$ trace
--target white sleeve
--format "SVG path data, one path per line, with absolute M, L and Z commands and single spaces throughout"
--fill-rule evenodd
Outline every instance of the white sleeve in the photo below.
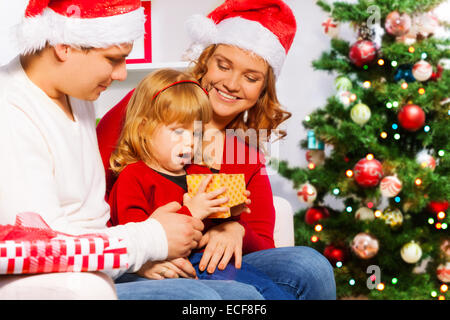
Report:
M 48 224 L 56 230 L 74 234 L 100 232 L 112 236 L 122 238 L 126 243 L 129 259 L 129 271 L 136 272 L 148 260 L 163 260 L 167 258 L 168 250 L 167 237 L 161 224 L 153 218 L 139 223 L 133 223 L 109 228 L 105 227 L 100 229 L 84 228 L 70 228 L 65 220 L 64 214 L 59 202 L 57 186 L 54 177 L 54 170 L 52 154 L 43 135 L 30 117 L 19 108 L 6 103 L 0 99 L 0 146 L 1 150 L 0 167 L 0 224 L 14 224 L 17 213 L 29 211 L 39 213 Z M 119 272 L 113 272 L 109 275 L 117 276 Z
M 45 219 L 50 224 L 62 215 L 57 196 L 58 192 L 53 178 L 54 174 L 54 169 L 52 155 L 49 148 L 42 134 L 25 113 L 16 107 L 0 101 L 0 143 L 2 155 L 0 162 L 0 224 L 14 223 L 16 214 L 22 212 L 31 211 L 39 213 L 45 211 Z

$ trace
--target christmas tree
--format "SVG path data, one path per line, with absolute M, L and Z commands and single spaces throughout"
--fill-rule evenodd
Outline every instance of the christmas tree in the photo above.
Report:
M 331 3 L 318 1 L 318 5 L 330 15 L 323 24 L 325 33 L 331 36 L 331 49 L 312 63 L 315 69 L 331 72 L 335 75 L 336 95 L 328 98 L 325 106 L 318 108 L 303 120 L 303 125 L 308 131 L 308 137 L 299 137 L 301 147 L 307 150 L 308 168 L 291 167 L 287 161 L 280 161 L 276 166 L 280 174 L 292 181 L 300 200 L 310 206 L 295 214 L 295 230 L 296 244 L 312 246 L 327 257 L 334 267 L 338 297 L 363 295 L 371 299 L 449 299 L 446 285 L 449 281 L 450 249 L 448 202 L 450 191 L 449 175 L 450 169 L 449 155 L 450 151 L 449 100 L 450 76 L 445 63 L 450 55 L 447 23 L 438 20 L 432 12 L 443 0 L 361 0 Z M 352 43 L 339 38 L 338 26 L 345 23 L 351 24 L 358 34 Z M 337 197 L 334 207 L 327 203 L 326 196 Z

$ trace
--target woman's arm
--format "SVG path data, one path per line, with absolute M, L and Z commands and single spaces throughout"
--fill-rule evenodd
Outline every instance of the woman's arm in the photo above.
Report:
M 274 243 L 273 234 L 275 222 L 275 211 L 273 203 L 273 197 L 270 182 L 266 172 L 265 166 L 263 164 L 253 175 L 247 185 L 247 190 L 251 191 L 251 204 L 249 205 L 250 213 L 242 213 L 238 222 L 245 228 L 245 235 L 243 241 L 243 254 L 266 249 L 274 248 Z

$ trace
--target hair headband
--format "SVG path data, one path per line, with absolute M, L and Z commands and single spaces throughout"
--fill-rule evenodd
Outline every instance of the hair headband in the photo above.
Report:
M 181 81 L 177 81 L 167 86 L 160 90 L 153 96 L 152 101 L 162 92 L 167 89 L 173 86 L 184 83 L 192 83 L 199 86 L 206 94 L 207 95 L 209 95 L 207 91 L 197 82 L 192 80 L 179 80 Z

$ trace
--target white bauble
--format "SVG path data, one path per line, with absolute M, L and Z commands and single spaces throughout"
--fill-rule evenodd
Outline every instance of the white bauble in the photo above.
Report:
M 358 220 L 366 220 L 371 221 L 375 219 L 374 213 L 373 210 L 370 209 L 366 207 L 362 207 L 358 209 L 355 214 L 355 218 Z
M 362 126 L 369 121 L 369 120 L 371 116 L 371 111 L 369 107 L 365 104 L 361 103 L 359 103 L 352 107 L 350 114 L 352 120 L 356 123 Z
M 415 242 L 414 241 L 410 241 L 403 246 L 400 252 L 401 256 L 404 261 L 408 263 L 413 264 L 419 261 L 422 255 L 422 250 L 420 246 Z

